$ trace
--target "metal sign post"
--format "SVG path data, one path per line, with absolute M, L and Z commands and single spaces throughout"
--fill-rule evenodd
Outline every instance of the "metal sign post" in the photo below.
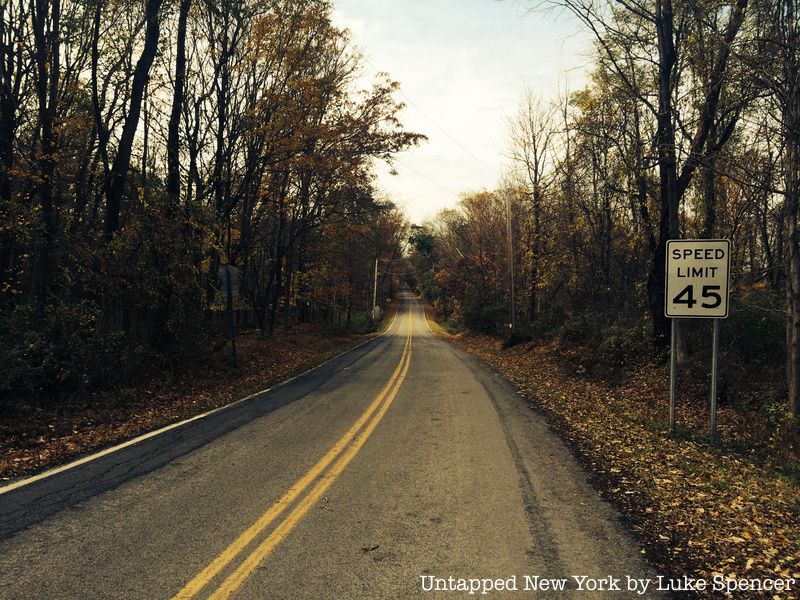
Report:
M 232 347 L 232 363 L 235 369 L 237 366 L 236 339 L 236 333 L 235 320 L 233 308 L 233 298 L 238 295 L 238 269 L 228 265 L 220 267 L 218 274 L 220 279 L 223 293 L 226 295 L 226 311 L 228 318 L 229 331 Z
M 676 428 L 676 416 L 675 412 L 676 404 L 677 372 L 677 330 L 676 319 L 671 319 L 671 334 L 670 357 L 670 386 L 669 413 L 670 433 L 674 435 Z
M 675 401 L 677 378 L 676 352 L 677 340 L 677 318 L 694 318 L 713 319 L 713 339 L 712 344 L 710 441 L 716 443 L 719 334 L 720 319 L 727 318 L 730 274 L 730 240 L 668 240 L 667 245 L 665 300 L 665 315 L 672 319 L 670 370 L 670 432 L 675 433 Z
M 717 442 L 717 433 L 716 429 L 717 417 L 717 392 L 718 370 L 718 360 L 719 338 L 720 319 L 713 319 L 712 363 L 711 380 L 711 393 L 710 404 L 711 408 L 710 431 L 710 440 L 713 445 Z

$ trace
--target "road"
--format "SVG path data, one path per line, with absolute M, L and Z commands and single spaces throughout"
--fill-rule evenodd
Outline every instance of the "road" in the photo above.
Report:
M 388 332 L 294 380 L 232 406 L 48 476 L 0 490 L 0 598 L 18 599 L 165 598 L 318 599 L 470 597 L 464 592 L 424 591 L 450 577 L 454 588 L 460 578 L 500 578 L 517 591 L 493 592 L 491 597 L 592 598 L 647 597 L 624 591 L 626 577 L 645 578 L 653 575 L 643 563 L 639 548 L 619 522 L 619 517 L 587 483 L 587 475 L 562 442 L 505 381 L 471 357 L 431 334 L 418 301 L 406 295 Z M 581 593 L 573 576 L 621 577 L 623 591 Z M 565 592 L 529 590 L 534 576 L 565 580 Z

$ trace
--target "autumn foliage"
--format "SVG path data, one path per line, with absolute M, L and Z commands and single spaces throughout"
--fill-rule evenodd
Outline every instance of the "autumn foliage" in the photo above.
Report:
M 227 334 L 218 270 L 223 264 L 238 267 L 240 295 L 234 305 L 240 327 L 257 327 L 265 335 L 302 321 L 366 328 L 372 303 L 373 262 L 381 258 L 380 297 L 389 294 L 391 258 L 397 258 L 404 222 L 390 202 L 376 196 L 371 165 L 419 142 L 422 136 L 405 131 L 397 119 L 396 85 L 384 73 L 368 79 L 346 32 L 332 25 L 329 1 L 195 0 L 99 1 L 47 0 L 0 3 L 0 291 L 0 393 L 4 407 L 131 379 L 154 367 L 196 361 L 221 346 Z
M 459 205 L 413 230 L 410 281 L 424 293 L 450 327 L 498 334 L 510 344 L 557 335 L 588 348 L 593 375 L 613 379 L 649 359 L 666 359 L 671 324 L 664 314 L 665 244 L 672 238 L 726 238 L 732 241 L 730 317 L 722 323 L 721 401 L 759 412 L 783 435 L 786 452 L 796 453 L 800 360 L 798 348 L 800 248 L 797 226 L 800 193 L 797 113 L 800 18 L 797 3 L 693 2 L 622 3 L 584 0 L 556 0 L 533 3 L 537 8 L 561 9 L 585 25 L 595 44 L 587 84 L 547 104 L 532 89 L 525 92 L 507 128 L 508 171 L 496 189 L 464 193 Z M 709 364 L 710 323 L 683 319 L 677 322 L 679 363 L 689 367 Z M 755 404 L 746 399 L 755 386 L 761 391 Z

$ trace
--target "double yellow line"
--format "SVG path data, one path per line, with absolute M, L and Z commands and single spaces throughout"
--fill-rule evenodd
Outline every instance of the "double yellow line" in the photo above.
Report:
M 411 357 L 411 316 L 407 313 L 407 336 L 401 359 L 388 382 L 365 411 L 353 425 L 320 460 L 254 523 L 174 596 L 172 600 L 188 600 L 194 598 L 218 575 L 269 527 L 289 506 L 298 501 L 294 507 L 266 538 L 255 546 L 209 597 L 214 600 L 227 599 L 235 593 L 263 560 L 272 552 L 314 506 L 355 456 L 380 422 L 394 400 L 407 373 Z M 310 491 L 303 493 L 316 481 Z

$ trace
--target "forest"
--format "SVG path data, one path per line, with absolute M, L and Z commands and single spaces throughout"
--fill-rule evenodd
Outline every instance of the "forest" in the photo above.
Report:
M 368 79 L 347 31 L 334 26 L 328 0 L 1 0 L 0 5 L 0 290 L 0 394 L 4 407 L 109 386 L 147 374 L 158 357 L 170 357 L 170 364 L 199 361 L 206 349 L 218 349 L 227 334 L 219 267 L 234 266 L 240 273 L 234 308 L 241 326 L 257 327 L 265 337 L 298 322 L 312 322 L 355 328 L 371 327 L 374 262 L 381 261 L 380 295 L 390 294 L 390 266 L 400 258 L 405 235 L 405 217 L 373 187 L 373 161 L 391 161 L 393 154 L 418 144 L 425 136 L 406 131 L 398 120 L 397 84 L 383 73 Z
M 764 2 L 701 0 L 642 2 L 635 0 L 555 0 L 531 3 L 531 18 L 566 15 L 577 19 L 594 40 L 588 82 L 581 89 L 563 90 L 557 102 L 545 102 L 537 90 L 526 90 L 508 126 L 506 152 L 512 166 L 496 189 L 463 194 L 458 206 L 413 229 L 408 280 L 421 288 L 451 329 L 468 328 L 506 337 L 509 344 L 555 334 L 591 347 L 599 375 L 635 366 L 654 354 L 663 362 L 670 342 L 670 321 L 664 316 L 664 277 L 667 240 L 679 238 L 727 238 L 733 242 L 731 313 L 722 326 L 724 391 L 734 402 L 737 383 L 763 382 L 759 410 L 769 412 L 776 429 L 792 430 L 800 409 L 800 242 L 797 226 L 800 201 L 800 8 L 796 1 Z M 679 320 L 677 352 L 681 364 L 702 359 L 707 369 L 711 324 L 697 320 Z
M 507 126 L 505 154 L 510 166 L 495 189 L 463 193 L 458 206 L 410 229 L 402 212 L 375 185 L 374 165 L 426 140 L 401 125 L 397 83 L 386 73 L 370 75 L 347 30 L 334 25 L 329 0 L 147 0 L 13 0 L 0 4 L 0 286 L 0 395 L 11 404 L 89 390 L 142 376 L 161 356 L 178 365 L 222 348 L 228 334 L 220 267 L 237 268 L 239 296 L 233 300 L 237 323 L 265 336 L 307 322 L 360 331 L 370 329 L 373 299 L 392 296 L 394 276 L 405 262 L 407 283 L 423 292 L 449 326 L 499 334 L 510 343 L 556 335 L 595 347 L 598 373 L 633 366 L 644 357 L 666 357 L 671 321 L 663 315 L 666 241 L 683 237 L 733 240 L 731 316 L 723 324 L 723 393 L 752 378 L 765 382 L 764 408 L 779 427 L 790 430 L 800 411 L 800 66 L 798 2 L 540 0 L 528 3 L 528 18 L 575 18 L 593 39 L 586 85 L 561 91 L 557 102 L 545 101 L 543 90 L 526 89 Z M 709 323 L 682 319 L 678 324 L 678 356 L 682 364 L 708 356 Z
M 798 588 L 774 588 L 775 581 L 800 578 L 800 0 L 328 0 L 0 0 L 0 562 L 19 597 L 193 597 L 230 597 L 252 576 L 247 593 L 299 597 L 413 597 L 422 571 L 499 577 L 535 572 L 557 577 L 581 573 L 700 578 L 773 585 L 745 597 L 794 598 Z M 726 319 L 671 319 L 665 316 L 667 245 L 679 240 L 730 240 L 730 294 Z M 579 77 L 559 71 L 556 91 L 512 76 L 520 62 L 558 72 L 558 55 L 524 55 L 537 31 L 560 32 L 569 22 L 588 39 Z M 471 163 L 434 133 L 416 132 L 422 115 L 492 175 L 471 190 Z M 719 385 L 710 385 L 712 331 L 719 333 Z M 417 175 L 450 195 L 409 184 L 406 151 Z M 385 171 L 407 179 L 390 197 Z M 401 75 L 408 89 L 372 65 L 372 60 Z M 480 127 L 502 140 L 490 152 Z M 677 426 L 669 399 L 677 387 Z M 508 118 L 495 126 L 501 99 Z

